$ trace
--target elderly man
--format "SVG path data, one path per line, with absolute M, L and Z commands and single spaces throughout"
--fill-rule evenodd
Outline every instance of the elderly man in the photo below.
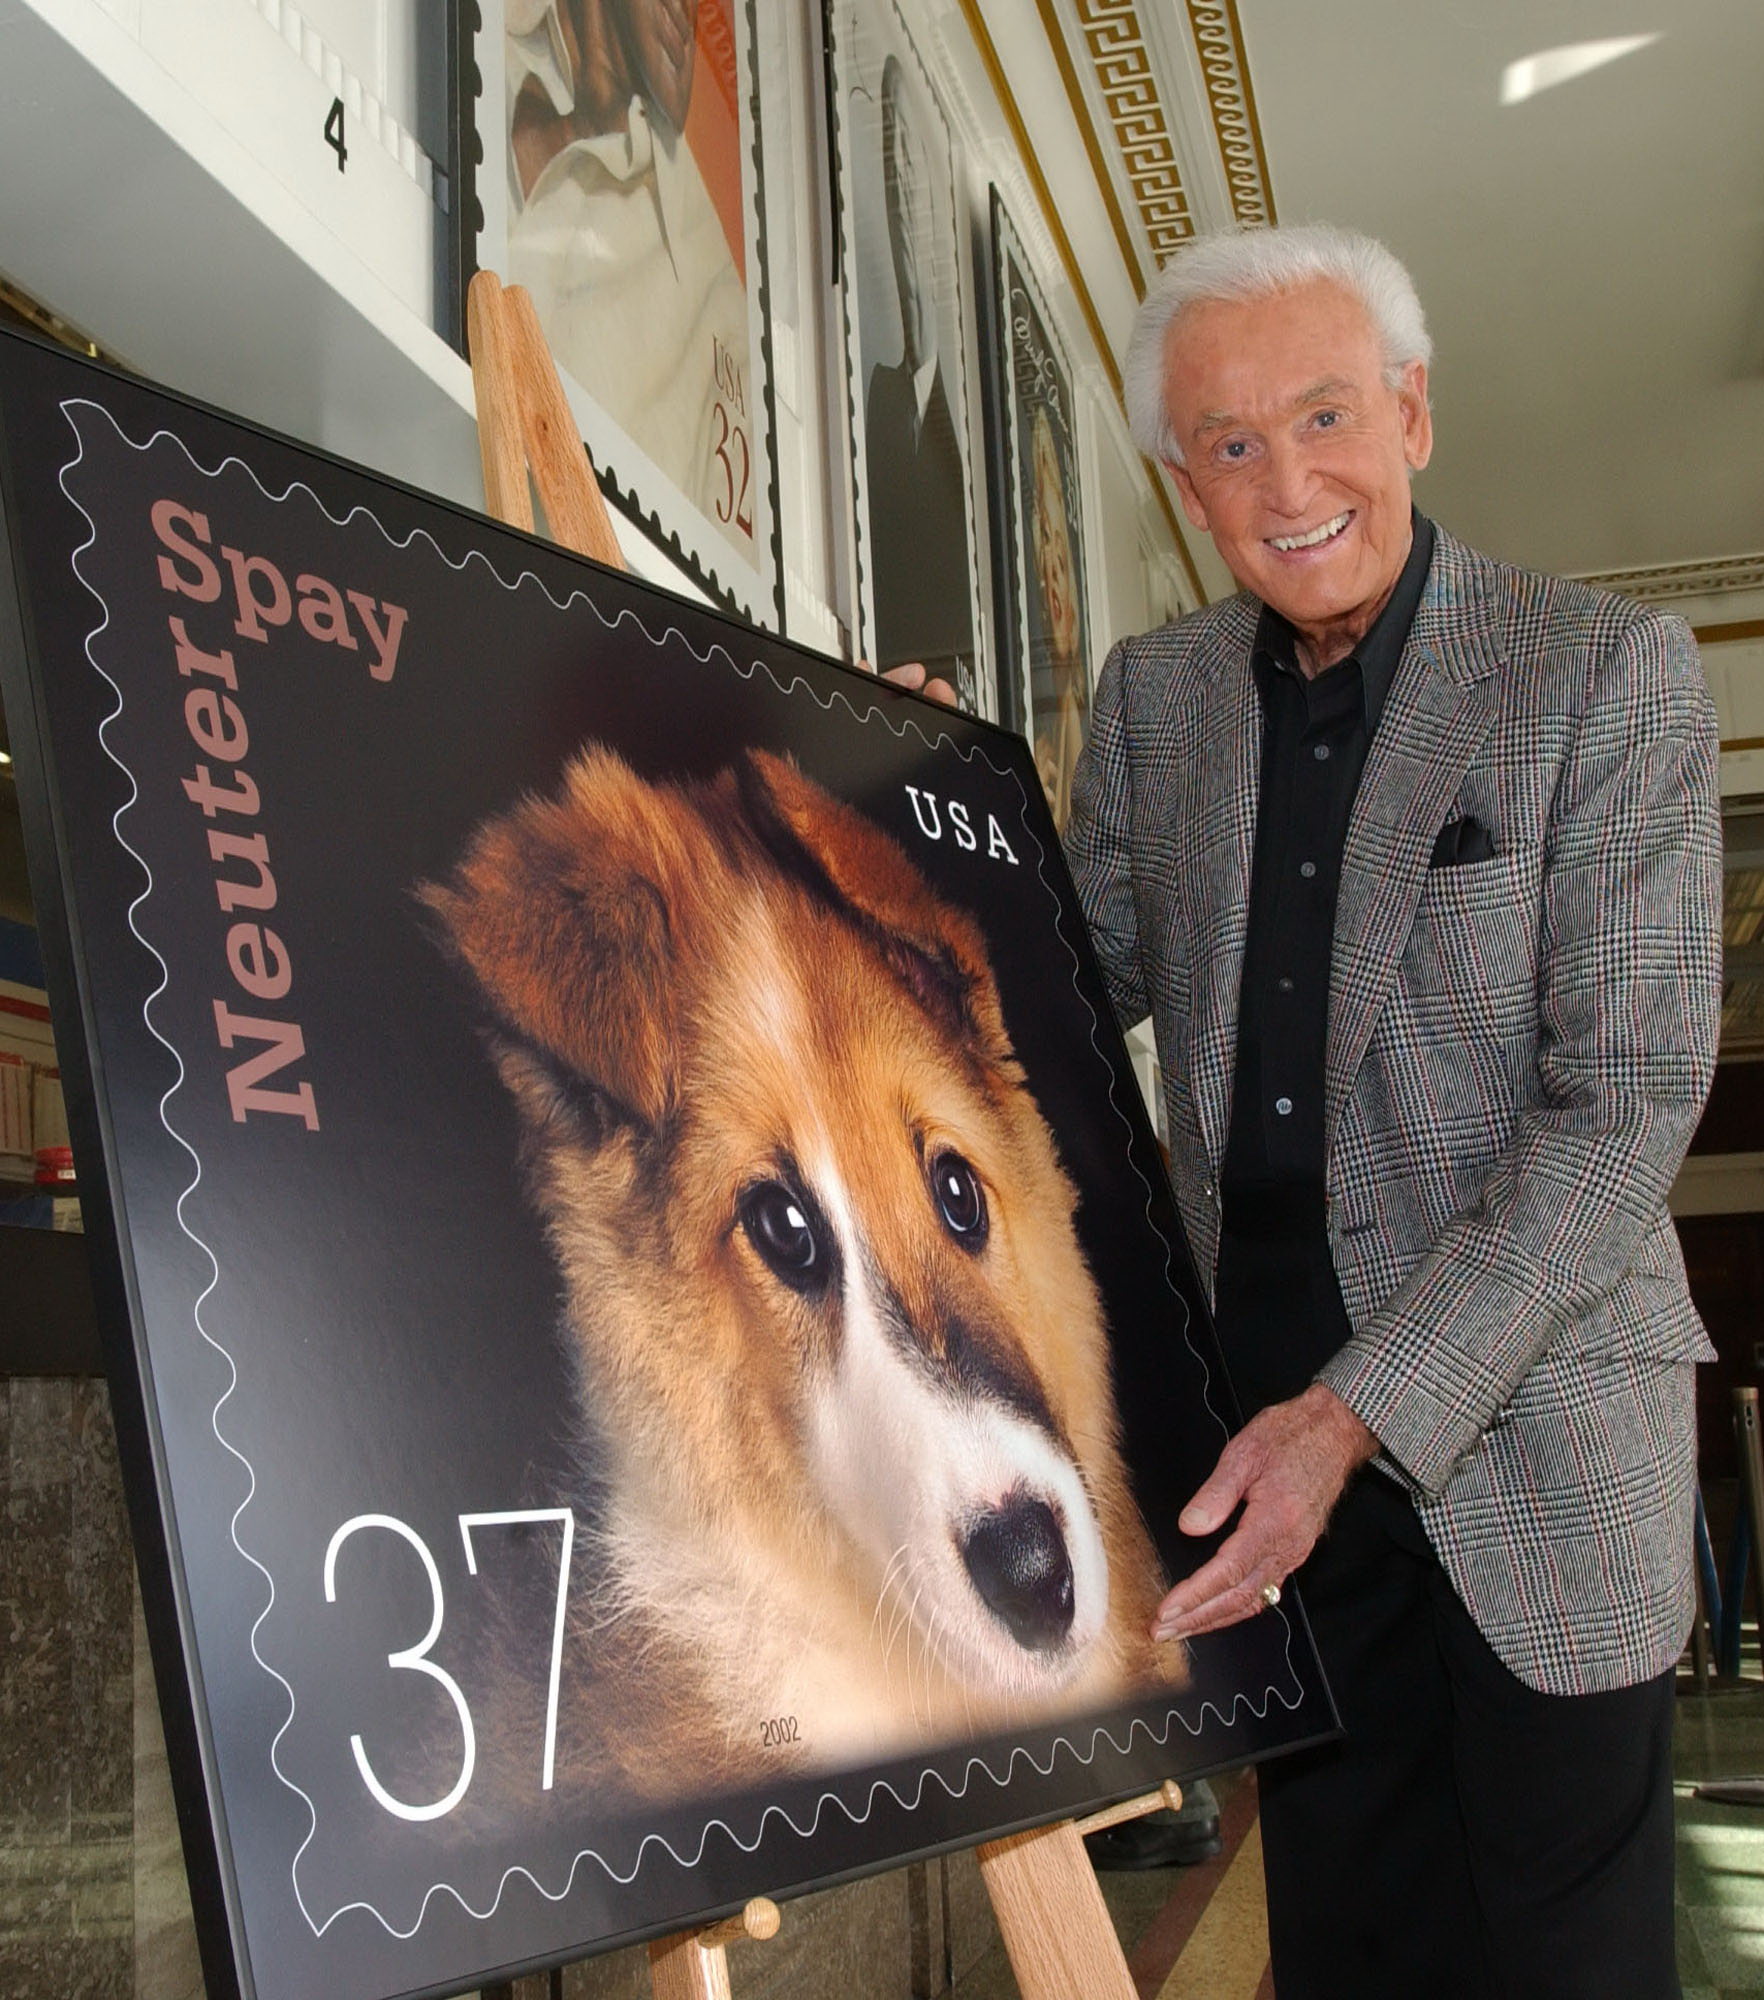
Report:
M 1181 1518 L 1185 1532 L 1225 1539 L 1161 1608 L 1160 1631 L 1191 1636 L 1258 1612 L 1296 1572 L 1341 1709 L 1345 1739 L 1265 1770 L 1261 1806 L 1275 1981 L 1282 2000 L 1312 1996 L 1675 1995 L 1669 1759 L 1674 1665 L 1690 1625 L 1694 1362 L 1709 1355 L 1664 1201 L 1711 1081 L 1718 1021 L 1720 870 L 1716 725 L 1687 628 L 1629 602 L 1485 560 L 1413 510 L 1408 479 L 1429 460 L 1428 333 L 1408 275 L 1380 244 L 1320 227 L 1205 239 L 1173 261 L 1140 311 L 1126 373 L 1135 436 L 1171 469 L 1189 520 L 1211 534 L 1243 594 L 1112 651 L 1077 779 L 1068 851 L 1119 1016 L 1153 1015 L 1166 1083 L 1174 1184 L 1248 1422 Z
M 1692 1613 L 1693 1363 L 1709 1356 L 1664 1201 L 1712 1077 L 1720 984 L 1716 723 L 1686 627 L 1632 603 L 1485 560 L 1412 510 L 1407 483 L 1431 453 L 1426 324 L 1407 274 L 1381 245 L 1324 228 L 1207 238 L 1176 257 L 1140 310 L 1126 370 L 1130 419 L 1244 589 L 1239 597 L 1115 648 L 1100 678 L 1066 846 L 1122 1022 L 1153 1015 L 1166 1083 L 1174 1185 L 1248 1421 L 1181 1519 L 1184 1531 L 1224 1541 L 1161 1607 L 1160 1631 L 1195 1635 L 1260 1611 L 1296 1572 L 1345 1725 L 1342 1741 L 1263 1768 L 1260 1798 L 1275 1983 L 1281 1998 L 1675 1996 L 1669 1760 L 1674 1668 Z

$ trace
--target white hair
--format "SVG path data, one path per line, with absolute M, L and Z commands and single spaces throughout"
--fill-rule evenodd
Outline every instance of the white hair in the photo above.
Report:
M 1386 385 L 1397 389 L 1410 362 L 1429 362 L 1433 346 L 1411 275 L 1393 253 L 1377 240 L 1324 223 L 1228 230 L 1198 237 L 1167 262 L 1138 308 L 1123 371 L 1123 396 L 1134 440 L 1145 455 L 1181 465 L 1183 452 L 1171 426 L 1164 396 L 1168 330 L 1184 311 L 1199 304 L 1254 299 L 1324 280 L 1339 285 L 1363 306 L 1381 344 Z

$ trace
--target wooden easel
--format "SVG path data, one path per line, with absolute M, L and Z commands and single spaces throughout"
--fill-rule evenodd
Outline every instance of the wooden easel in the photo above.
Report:
M 534 527 L 529 471 L 553 541 L 616 569 L 626 567 L 529 294 L 480 270 L 468 290 L 467 324 L 487 507 L 496 518 L 531 532 Z M 1158 1790 L 1091 1815 L 980 1844 L 978 1862 L 1024 2000 L 1136 2000 L 1135 1988 L 1083 1842 L 1083 1835 L 1182 1803 L 1180 1787 L 1170 1779 Z M 767 1940 L 779 1930 L 780 1914 L 769 1898 L 754 1898 L 735 1917 L 655 1942 L 648 1947 L 655 2000 L 731 2000 L 725 1947 L 741 1939 Z

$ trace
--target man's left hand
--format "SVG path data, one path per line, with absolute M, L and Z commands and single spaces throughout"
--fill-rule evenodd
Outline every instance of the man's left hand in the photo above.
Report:
M 1218 1531 L 1241 1502 L 1244 1510 L 1236 1528 L 1208 1563 L 1171 1591 L 1158 1609 L 1152 1635 L 1159 1641 L 1190 1637 L 1232 1624 L 1267 1608 L 1266 1586 L 1279 1586 L 1309 1556 L 1351 1474 L 1377 1452 L 1377 1438 L 1329 1388 L 1315 1383 L 1295 1399 L 1265 1408 L 1227 1445 L 1212 1475 L 1188 1503 L 1177 1523 L 1185 1534 L 1204 1535 Z
M 957 705 L 956 689 L 946 680 L 939 677 L 928 677 L 926 668 L 919 662 L 910 662 L 884 671 L 880 677 L 888 682 L 925 695 L 929 699 L 952 708 Z M 874 671 L 867 662 L 862 662 L 867 670 Z

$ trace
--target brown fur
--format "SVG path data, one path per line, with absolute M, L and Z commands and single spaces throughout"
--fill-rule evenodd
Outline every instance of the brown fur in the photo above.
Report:
M 655 786 L 598 748 L 577 758 L 556 797 L 530 800 L 482 827 L 450 884 L 423 891 L 495 1012 L 497 1060 L 523 1114 L 529 1184 L 566 1283 L 565 1329 L 607 1496 L 597 1552 L 605 1582 L 578 1614 L 566 1686 L 593 1682 L 560 1733 L 560 1759 L 616 1767 L 634 1790 L 655 1794 L 753 1781 L 784 1766 L 831 1767 L 1102 1705 L 1182 1674 L 1181 1654 L 1144 1636 L 1164 1584 L 1121 1463 L 1101 1306 L 1071 1224 L 1075 1198 L 1011 1045 L 980 931 L 937 897 L 897 843 L 776 758 L 754 754 L 705 785 Z M 791 1173 L 843 1190 L 863 1233 L 864 1273 L 914 1347 L 902 1365 L 958 1414 L 995 1390 L 1070 1457 L 1096 1516 L 1109 1569 L 1107 1625 L 1059 1687 L 990 1685 L 951 1657 L 946 1634 L 915 1628 L 907 1574 L 892 1577 L 828 1503 L 813 1460 L 847 1333 L 838 1308 L 781 1285 L 737 1217 L 755 1177 Z M 953 1242 L 932 1211 L 925 1175 L 943 1147 L 973 1163 L 985 1186 L 991 1232 L 981 1257 Z M 796 1740 L 767 1748 L 764 1720 L 794 1717 Z

